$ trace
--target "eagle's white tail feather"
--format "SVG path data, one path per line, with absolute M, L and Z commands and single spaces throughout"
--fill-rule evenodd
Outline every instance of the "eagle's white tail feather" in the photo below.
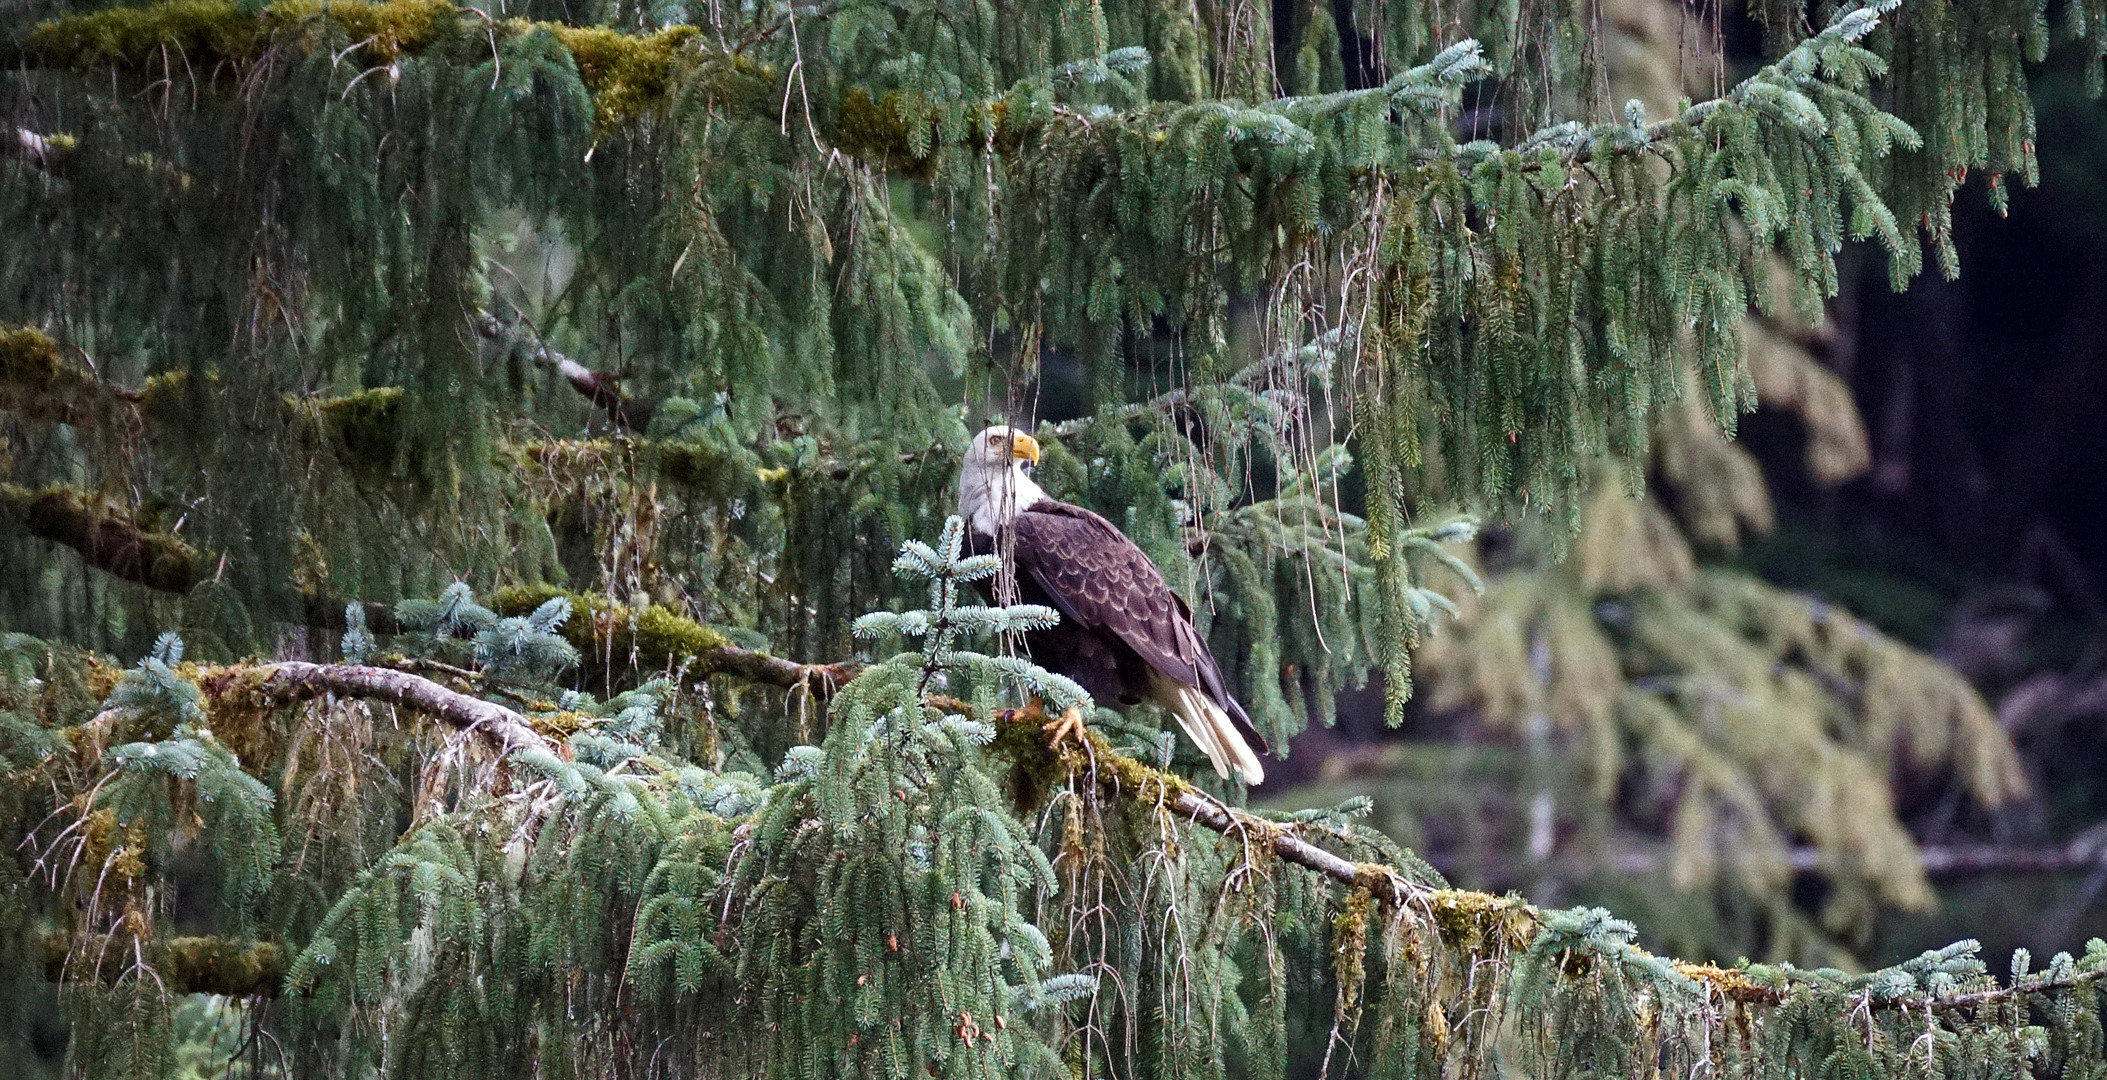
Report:
M 1219 774 L 1225 778 L 1240 777 L 1246 784 L 1257 785 L 1264 780 L 1263 766 L 1225 711 L 1199 689 L 1158 676 L 1156 689 L 1159 702 L 1178 719 L 1185 732 L 1209 759 Z

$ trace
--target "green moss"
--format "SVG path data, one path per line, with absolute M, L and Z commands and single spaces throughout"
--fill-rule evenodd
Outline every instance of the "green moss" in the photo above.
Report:
M 911 132 L 899 106 L 904 102 L 900 91 L 892 91 L 874 100 L 865 88 L 852 86 L 841 95 L 832 140 L 839 149 L 875 164 L 924 179 L 934 178 L 936 163 L 935 150 L 937 143 L 933 132 L 924 140 L 931 152 L 918 156 L 912 152 Z
M 180 673 L 195 683 L 206 696 L 209 726 L 215 738 L 229 749 L 251 772 L 266 763 L 278 760 L 285 733 L 271 720 L 285 704 L 285 697 L 267 692 L 266 688 L 274 672 L 270 665 L 244 664 L 225 666 L 184 665 Z
M 54 485 L 38 493 L 13 484 L 0 484 L 0 513 L 17 520 L 30 534 L 76 549 L 90 566 L 160 591 L 185 592 L 200 579 L 206 559 L 201 552 L 172 534 L 142 529 L 130 513 L 104 497 Z
M 506 24 L 525 34 L 545 27 L 573 56 L 583 83 L 594 96 L 596 126 L 605 129 L 619 126 L 664 102 L 669 96 L 684 47 L 700 31 L 694 26 L 678 26 L 647 35 L 627 35 L 606 27 L 574 27 L 516 21 Z
M 367 42 L 361 50 L 369 61 L 387 62 L 406 52 L 416 52 L 459 27 L 459 9 L 445 0 L 393 0 L 381 3 L 341 0 L 325 5 L 319 0 L 287 0 L 247 14 L 232 0 L 172 0 L 162 4 L 113 8 L 51 20 L 38 25 L 31 35 L 31 47 L 47 61 L 73 67 L 138 66 L 154 62 L 165 49 L 200 69 L 218 61 L 253 61 L 269 46 L 293 32 L 313 29 L 321 18 L 333 21 L 351 40 Z
M 292 957 L 282 944 L 213 937 L 177 937 L 148 941 L 147 951 L 156 975 L 169 990 L 179 994 L 202 993 L 240 997 L 275 994 Z M 117 980 L 135 960 L 130 938 L 91 939 L 77 946 L 63 934 L 45 938 L 44 955 L 47 978 L 83 978 L 84 957 L 100 957 L 102 969 L 95 974 L 105 982 Z
M 258 51 L 269 33 L 261 16 L 243 14 L 232 0 L 175 0 L 147 7 L 119 7 L 47 21 L 37 26 L 31 35 L 31 46 L 48 61 L 81 68 L 141 64 L 164 48 L 194 63 L 249 56 Z
M 342 442 L 355 462 L 372 465 L 390 462 L 407 437 L 402 425 L 404 390 L 398 387 L 377 387 L 338 397 L 322 399 L 304 399 L 287 395 L 287 405 L 297 413 L 310 416 Z
M 311 24 L 319 17 L 335 21 L 352 41 L 372 41 L 363 49 L 370 58 L 390 60 L 403 53 L 420 51 L 443 37 L 460 32 L 461 10 L 448 0 L 394 0 L 377 3 L 352 0 L 283 0 L 266 8 L 266 20 L 277 28 Z
M 362 63 L 382 64 L 427 50 L 469 32 L 462 10 L 446 0 L 332 0 L 285 0 L 246 14 L 233 0 L 174 0 L 164 3 L 67 16 L 42 23 L 31 33 L 31 48 L 45 62 L 78 68 L 153 66 L 166 51 L 201 69 L 222 61 L 251 62 L 272 47 L 287 44 L 310 51 L 344 40 L 362 43 L 358 49 Z M 697 27 L 680 26 L 645 35 L 625 34 L 607 27 L 582 27 L 511 18 L 497 24 L 507 36 L 547 32 L 572 54 L 583 82 L 595 97 L 596 122 L 603 128 L 625 124 L 668 99 L 687 44 L 697 36 Z M 327 37 L 319 31 L 332 25 L 340 34 Z
M 866 88 L 852 86 L 843 91 L 830 137 L 835 147 L 875 165 L 927 181 L 934 178 L 938 164 L 937 150 L 946 132 L 936 128 L 933 120 L 924 143 L 927 151 L 916 155 L 907 116 L 926 114 L 906 91 L 890 91 L 874 99 Z M 1010 126 L 1007 102 L 998 101 L 969 109 L 963 126 L 967 131 L 982 130 L 981 124 L 993 124 L 995 149 L 1009 154 L 1019 148 L 1024 133 Z M 948 135 L 955 143 L 961 136 L 961 131 L 949 130 Z
M 166 422 L 178 418 L 186 403 L 186 398 L 191 382 L 189 372 L 181 369 L 155 375 L 146 379 L 141 389 L 138 403 L 142 414 L 149 419 Z M 217 375 L 208 375 L 208 383 L 216 385 Z
M 1334 971 L 1337 989 L 1336 1016 L 1340 1021 L 1350 1021 L 1351 1015 L 1358 1007 L 1365 976 L 1368 927 L 1378 907 L 1373 894 L 1367 886 L 1356 886 L 1348 894 L 1333 919 L 1332 947 Z
M 1066 775 L 1062 760 L 1052 752 L 1042 728 L 1047 719 L 1042 709 L 1035 705 L 1029 709 L 1000 712 L 994 717 L 996 736 L 988 749 L 991 756 L 1011 763 L 1006 773 L 1006 783 L 1013 807 L 1022 816 L 1040 809 Z M 967 707 L 950 699 L 932 698 L 929 703 L 950 712 L 969 712 Z
M 1517 950 L 1525 947 L 1534 935 L 1538 921 L 1533 908 L 1513 897 L 1466 890 L 1446 889 L 1434 892 L 1427 902 L 1443 939 L 1451 948 L 1473 953 L 1489 944 Z
M 235 996 L 274 992 L 291 959 L 283 945 L 271 942 L 247 943 L 229 939 L 204 937 L 184 937 L 165 941 L 157 951 L 161 959 L 160 967 L 175 974 L 177 982 L 193 993 L 212 993 Z
M 47 389 L 65 370 L 58 344 L 49 335 L 34 327 L 23 326 L 0 329 L 0 383 L 40 389 Z
M 572 592 L 546 584 L 502 587 L 493 594 L 489 606 L 503 616 L 524 615 L 556 596 L 569 599 L 573 612 L 563 629 L 564 637 L 583 655 L 588 681 L 605 685 L 630 685 L 661 673 L 680 670 L 700 661 L 707 663 L 709 654 L 732 644 L 721 632 L 655 604 L 640 610 L 616 605 L 603 596 Z
M 745 457 L 706 444 L 668 441 L 658 445 L 658 460 L 662 475 L 705 496 L 722 499 L 743 491 L 756 479 Z
M 1086 726 L 1082 730 L 1081 741 L 1065 741 L 1055 749 L 1064 766 L 1073 774 L 1088 776 L 1094 771 L 1101 782 L 1107 782 L 1143 801 L 1161 800 L 1168 802 L 1186 793 L 1197 793 L 1197 789 L 1181 778 L 1119 753 L 1102 734 Z
M 0 406 L 23 416 L 78 424 L 92 419 L 102 389 L 93 374 L 65 361 L 60 345 L 42 330 L 30 326 L 0 328 Z

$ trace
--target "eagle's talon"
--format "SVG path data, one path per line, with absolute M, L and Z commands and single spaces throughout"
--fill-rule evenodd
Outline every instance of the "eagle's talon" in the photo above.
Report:
M 1047 733 L 1050 747 L 1058 749 L 1063 742 L 1072 740 L 1080 744 L 1084 741 L 1084 721 L 1079 707 L 1071 706 L 1065 710 L 1055 719 L 1043 725 L 1042 730 Z

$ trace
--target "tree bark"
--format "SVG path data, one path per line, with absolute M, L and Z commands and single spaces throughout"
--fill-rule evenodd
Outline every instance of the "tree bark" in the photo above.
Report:
M 96 504 L 93 496 L 58 486 L 37 493 L 13 484 L 0 484 L 0 515 L 15 519 L 29 534 L 76 550 L 88 565 L 147 588 L 176 593 L 185 593 L 207 575 L 208 556 L 172 534 L 142 529 L 130 515 Z
M 387 668 L 342 664 L 325 665 L 298 661 L 285 661 L 264 666 L 270 673 L 261 688 L 266 695 L 298 700 L 331 693 L 343 696 L 382 700 L 430 715 L 463 730 L 484 732 L 507 751 L 548 747 L 551 741 L 536 731 L 526 717 L 508 707 L 457 692 L 412 673 Z M 226 669 L 200 680 L 208 694 L 228 688 L 237 669 Z

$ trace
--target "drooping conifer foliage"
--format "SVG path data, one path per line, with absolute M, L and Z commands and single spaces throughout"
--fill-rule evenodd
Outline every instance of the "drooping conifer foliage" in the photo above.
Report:
M 1071 418 L 1044 425 L 1046 487 L 1110 514 L 1193 600 L 1241 699 L 1277 747 L 1377 671 L 1396 715 L 1417 649 L 1481 582 L 1459 551 L 1480 516 L 1525 516 L 1553 551 L 1570 547 L 1605 462 L 1634 488 L 1668 422 L 1725 434 L 1758 393 L 1741 334 L 1750 310 L 1817 314 L 1847 239 L 1876 243 L 1900 283 L 1932 261 L 1954 272 L 1946 207 L 1969 172 L 2031 180 L 2033 127 L 2020 62 L 2048 47 L 2047 11 L 1985 1 L 1753 6 L 1773 45 L 1761 67 L 1690 102 L 1663 110 L 1609 100 L 1600 12 L 1584 5 L 828 2 L 800 4 L 172 0 L 143 6 L 37 1 L 0 13 L 0 629 L 0 1039 L 19 1045 L 55 986 L 72 1071 L 101 1078 L 212 1069 L 295 1076 L 1384 1075 L 1673 1071 L 1853 1076 L 2098 1069 L 2100 948 L 1995 980 L 1968 943 L 1872 974 L 1664 961 L 1613 916 L 1458 891 L 1343 807 L 1282 816 L 1245 812 L 1149 714 L 1101 711 L 1084 741 L 1049 746 L 1039 723 L 1081 693 L 1003 646 L 1052 612 L 976 605 L 949 508 L 959 445 L 984 412 L 1029 419 L 1051 371 L 1080 372 Z M 2017 785 L 1977 702 L 1907 650 L 1809 648 L 1815 629 L 1778 646 L 1814 673 L 1777 691 L 1798 718 L 1837 719 L 1811 680 L 1885 672 L 1944 709 L 1925 721 L 1986 800 Z M 1690 736 L 1688 700 L 1618 684 L 1618 706 L 1651 722 L 1593 729 L 1696 766 L 1695 813 L 1746 813 L 1749 836 L 1804 829 L 1813 810 L 1747 790 L 1745 767 L 1833 739 L 1720 753 Z M 1694 640 L 1645 613 L 1665 664 L 1728 669 L 1760 689 L 1764 642 Z M 1917 887 L 1901 840 L 1837 876 L 1860 897 Z M 1680 578 L 1761 631 L 1792 621 L 1773 594 Z M 2055 10 L 2072 47 L 2100 54 L 2107 8 L 2075 0 Z M 1822 773 L 1823 792 L 1864 791 L 1857 757 Z M 1494 627 L 1436 659 L 1504 647 Z M 1900 721 L 1851 712 L 1869 745 Z

